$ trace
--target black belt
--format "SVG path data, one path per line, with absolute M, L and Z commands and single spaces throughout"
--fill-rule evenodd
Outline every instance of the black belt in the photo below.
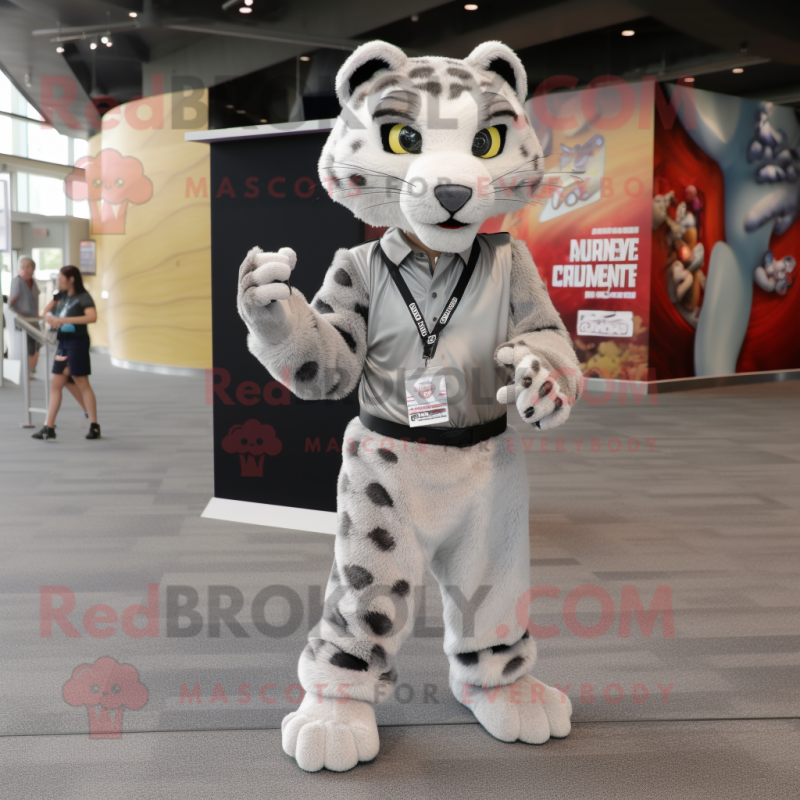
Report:
M 487 440 L 504 432 L 507 427 L 507 418 L 506 414 L 490 422 L 465 428 L 450 428 L 444 429 L 422 426 L 414 428 L 377 417 L 362 409 L 359 416 L 362 423 L 365 427 L 378 434 L 400 440 L 419 442 L 427 444 L 461 447 L 468 447 Z

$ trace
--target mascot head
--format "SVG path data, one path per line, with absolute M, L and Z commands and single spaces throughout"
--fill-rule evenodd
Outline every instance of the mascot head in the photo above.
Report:
M 345 61 L 336 78 L 336 91 L 343 109 L 323 149 L 319 163 L 319 175 L 330 196 L 372 226 L 396 226 L 414 234 L 426 247 L 443 252 L 460 252 L 469 247 L 482 223 L 492 216 L 518 209 L 531 198 L 531 190 L 540 180 L 543 172 L 541 147 L 523 107 L 528 82 L 520 60 L 510 48 L 498 42 L 483 42 L 464 61 L 441 57 L 408 58 L 399 48 L 379 40 L 362 45 Z

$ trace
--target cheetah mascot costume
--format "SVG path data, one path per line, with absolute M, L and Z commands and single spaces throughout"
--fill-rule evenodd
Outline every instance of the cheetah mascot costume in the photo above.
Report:
M 342 111 L 322 151 L 318 172 L 331 197 L 371 226 L 389 226 L 381 240 L 337 251 L 320 290 L 310 304 L 289 281 L 297 256 L 288 246 L 272 254 L 254 246 L 240 268 L 238 309 L 249 330 L 248 348 L 277 380 L 288 365 L 291 391 L 304 400 L 341 399 L 358 387 L 362 414 L 348 423 L 338 484 L 338 532 L 322 617 L 299 658 L 298 675 L 306 693 L 301 705 L 282 721 L 282 747 L 305 770 L 348 770 L 377 756 L 379 740 L 373 704 L 391 695 L 397 676 L 393 661 L 414 623 L 415 591 L 428 567 L 440 583 L 444 608 L 444 649 L 450 663 L 450 689 L 494 738 L 538 744 L 570 733 L 571 702 L 564 694 L 531 676 L 537 646 L 528 633 L 529 545 L 529 484 L 517 432 L 506 421 L 507 404 L 515 404 L 524 421 L 543 431 L 566 422 L 579 391 L 579 367 L 570 339 L 525 244 L 505 234 L 477 234 L 485 219 L 523 207 L 543 175 L 542 149 L 524 109 L 528 80 L 517 54 L 499 42 L 482 43 L 464 61 L 440 57 L 410 58 L 392 44 L 374 40 L 358 48 L 341 67 L 335 84 Z M 433 394 L 450 406 L 440 425 L 415 425 L 412 406 L 423 409 Z M 444 368 L 426 382 L 426 368 Z M 458 279 L 472 268 L 466 287 Z

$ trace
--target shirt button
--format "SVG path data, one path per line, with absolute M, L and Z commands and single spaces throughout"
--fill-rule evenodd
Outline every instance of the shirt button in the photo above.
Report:
M 432 295 L 433 298 L 436 298 L 437 296 L 437 292 L 433 292 Z
M 434 324 L 438 319 L 438 317 L 434 316 L 433 319 Z

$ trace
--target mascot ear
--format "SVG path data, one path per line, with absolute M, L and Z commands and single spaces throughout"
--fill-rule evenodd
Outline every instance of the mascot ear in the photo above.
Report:
M 398 47 L 379 40 L 375 40 L 364 44 L 357 48 L 341 67 L 336 77 L 336 91 L 340 104 L 344 107 L 355 91 L 357 87 L 370 79 L 380 70 L 397 70 L 407 62 L 407 56 Z
M 524 103 L 527 96 L 527 78 L 525 70 L 517 54 L 506 45 L 498 41 L 490 41 L 479 44 L 465 60 L 469 65 L 497 74 L 507 82 L 515 92 L 520 102 Z

